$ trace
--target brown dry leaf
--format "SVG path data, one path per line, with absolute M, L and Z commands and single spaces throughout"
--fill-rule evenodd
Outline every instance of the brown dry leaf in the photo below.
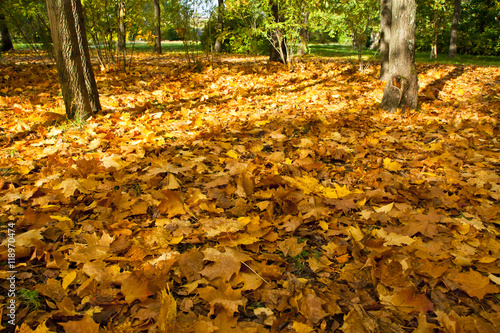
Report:
M 122 281 L 121 291 L 125 298 L 125 301 L 130 304 L 135 300 L 143 301 L 153 294 L 148 288 L 147 280 L 143 277 L 141 277 L 134 273 L 132 273 L 126 278 Z
M 166 199 L 162 200 L 160 204 L 158 205 L 158 209 L 161 213 L 165 214 L 170 218 L 178 215 L 182 215 L 187 212 L 185 209 L 183 202 L 179 193 L 169 189 L 163 191 L 164 196 L 165 194 Z
M 414 333 L 434 333 L 435 331 L 436 325 L 428 323 L 427 320 L 427 318 L 425 314 L 421 312 L 420 314 L 419 312 L 418 323 L 419 323 L 417 328 L 412 332 Z
M 453 271 L 446 276 L 448 279 L 457 284 L 460 289 L 466 292 L 469 296 L 474 297 L 478 297 L 480 300 L 484 298 L 485 295 L 492 293 L 499 293 L 500 289 L 495 285 L 491 284 L 489 278 L 474 270 L 470 270 L 469 272 L 465 272 L 461 273 Z
M 213 261 L 213 264 L 204 268 L 200 273 L 201 275 L 205 276 L 210 280 L 220 277 L 224 281 L 229 281 L 232 276 L 240 271 L 241 262 L 252 260 L 249 256 L 240 252 L 234 250 L 230 248 L 226 247 L 224 253 L 220 252 L 213 248 L 209 248 L 204 251 L 204 261 Z
M 63 300 L 67 293 L 67 291 L 63 289 L 62 285 L 61 287 L 61 282 L 53 278 L 51 278 L 47 280 L 45 284 L 40 284 L 36 286 L 36 290 L 41 294 L 51 299 L 56 302 L 59 302 Z
M 309 294 L 303 298 L 299 302 L 299 309 L 302 314 L 309 320 L 314 324 L 318 324 L 327 314 L 322 308 L 327 302 L 313 294 Z
M 289 238 L 283 241 L 278 243 L 278 248 L 282 251 L 285 256 L 289 256 L 294 257 L 300 254 L 303 250 L 306 245 L 306 243 L 298 243 L 298 242 L 297 238 L 293 237 L 295 238 Z
M 223 307 L 228 316 L 232 317 L 237 310 L 238 310 L 238 306 L 245 306 L 247 299 L 241 296 L 241 290 L 234 290 L 230 285 L 221 283 L 220 288 L 215 288 L 211 286 L 208 286 L 204 288 L 198 288 L 199 295 L 203 300 L 207 301 L 210 306 L 210 311 L 209 315 L 211 315 L 215 312 L 215 308 L 218 306 Z
M 433 311 L 433 303 L 423 294 L 418 294 L 416 289 L 413 287 L 408 287 L 410 288 L 398 289 L 397 287 L 393 294 L 389 296 L 381 296 L 381 300 L 388 302 L 399 310 L 405 313 L 425 313 L 429 311 Z
M 355 306 L 347 315 L 344 315 L 344 323 L 341 328 L 343 332 L 348 333 L 374 333 L 379 331 L 379 326 L 375 319 L 367 315 L 365 311 L 359 306 Z
M 192 282 L 200 279 L 201 277 L 200 272 L 203 270 L 204 264 L 203 262 L 204 256 L 199 250 L 195 248 L 191 248 L 190 250 L 180 255 L 178 259 L 179 267 L 181 271 L 185 278 L 187 278 L 188 282 Z

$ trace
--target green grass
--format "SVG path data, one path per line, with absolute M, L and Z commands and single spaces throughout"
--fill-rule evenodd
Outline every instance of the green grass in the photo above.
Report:
M 136 41 L 134 46 L 134 43 L 129 41 L 127 44 L 127 52 L 130 52 L 134 47 L 134 52 L 151 52 L 154 50 L 154 46 L 152 44 L 142 41 Z M 184 52 L 184 47 L 182 41 L 162 41 L 162 52 Z M 32 48 L 31 44 L 21 43 L 14 43 L 14 50 L 31 50 Z M 201 51 L 201 45 L 202 44 L 198 43 L 194 46 L 196 51 Z M 36 48 L 40 49 L 42 48 L 42 44 L 33 44 Z M 91 49 L 93 46 L 91 43 L 90 45 Z
M 435 63 L 455 65 L 463 64 L 467 65 L 490 66 L 500 66 L 500 57 L 490 56 L 479 56 L 460 54 L 454 59 L 448 58 L 446 54 L 438 54 L 438 59 L 429 59 L 429 52 L 416 52 L 416 61 L 420 63 Z M 327 57 L 342 60 L 348 60 L 357 61 L 357 50 L 348 45 L 330 44 L 310 44 L 310 55 L 313 56 Z M 162 44 L 162 50 L 165 54 L 170 52 L 175 53 L 184 52 L 184 47 L 182 41 L 164 41 Z M 133 46 L 135 52 L 153 52 L 153 46 L 149 43 L 141 41 L 136 41 L 135 45 L 131 42 L 127 42 L 127 52 L 131 52 Z M 376 52 L 372 50 L 364 49 L 362 53 L 363 61 L 370 61 Z M 19 43 L 14 45 L 15 50 L 31 50 L 30 44 Z M 197 52 L 202 51 L 200 42 L 194 48 Z M 34 44 L 40 49 L 42 44 Z M 378 60 L 380 55 L 378 52 L 375 58 Z
M 429 52 L 416 52 L 416 61 L 422 63 L 434 63 L 458 65 L 459 64 L 485 66 L 500 66 L 500 57 L 488 56 L 479 56 L 459 54 L 455 59 L 448 58 L 447 54 L 438 54 L 438 59 L 429 59 Z M 357 50 L 348 45 L 328 44 L 309 44 L 311 55 L 316 56 L 327 57 L 339 59 L 357 61 Z M 372 50 L 364 49 L 362 53 L 363 60 L 367 61 L 371 59 L 376 52 Z M 380 54 L 378 52 L 375 59 L 379 59 Z
M 184 46 L 182 41 L 162 41 L 162 52 L 184 52 Z M 136 41 L 135 46 L 133 42 L 127 42 L 127 47 L 129 52 L 134 46 L 134 50 L 140 52 L 150 52 L 154 51 L 154 45 L 146 42 L 140 41 Z M 197 43 L 193 48 L 197 51 L 201 51 L 201 44 Z

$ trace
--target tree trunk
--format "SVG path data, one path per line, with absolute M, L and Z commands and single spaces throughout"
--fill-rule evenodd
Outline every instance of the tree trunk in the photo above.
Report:
M 155 51 L 158 55 L 162 53 L 161 40 L 161 20 L 160 7 L 159 0 L 154 0 L 154 13 L 156 22 L 155 29 Z
M 391 32 L 392 10 L 392 0 L 381 0 L 380 17 L 381 24 L 380 33 L 380 57 L 381 61 L 380 76 L 380 81 L 387 81 L 389 78 L 389 48 Z
M 309 16 L 309 11 L 306 11 L 303 15 L 304 19 L 303 23 L 303 27 L 301 27 L 299 34 L 300 41 L 299 42 L 297 54 L 300 55 L 304 55 L 308 53 L 308 48 L 309 32 L 307 26 L 308 28 Z
M 217 20 L 218 18 L 217 31 L 217 36 L 214 47 L 214 51 L 217 53 L 221 53 L 222 51 L 223 38 L 222 37 L 224 16 L 224 0 L 218 0 L 218 15 Z
M 93 113 L 101 110 L 96 82 L 91 64 L 89 51 L 83 16 L 83 10 L 80 0 L 46 0 L 48 14 L 58 73 L 67 116 L 70 119 L 85 120 L 90 117 Z
M 438 35 L 438 31 L 439 29 L 438 24 L 439 14 L 438 9 L 434 9 L 433 29 L 433 41 L 431 47 L 431 49 L 430 58 L 433 59 L 437 58 L 437 49 Z
M 418 81 L 415 63 L 416 15 L 416 0 L 392 0 L 392 21 L 389 58 L 389 64 L 390 76 L 385 88 L 381 106 L 382 108 L 391 112 L 395 112 L 397 108 L 410 109 L 417 109 L 418 85 Z
M 118 8 L 117 12 L 118 18 L 118 30 L 117 39 L 118 37 L 117 45 L 117 49 L 119 52 L 123 51 L 126 47 L 126 38 L 125 17 L 125 10 L 126 10 L 124 1 L 118 1 Z
M 13 49 L 13 45 L 8 28 L 6 22 L 5 17 L 4 15 L 0 13 L 0 52 L 5 52 L 9 51 Z
M 461 12 L 461 0 L 455 0 L 454 11 L 451 29 L 451 33 L 450 42 L 449 52 L 448 56 L 452 58 L 456 57 L 457 51 L 458 26 Z
M 271 44 L 270 47 L 270 54 L 269 61 L 274 62 L 278 62 L 287 63 L 287 52 L 286 41 L 281 35 L 279 28 L 274 31 L 268 32 L 271 34 L 270 39 Z M 277 3 L 274 0 L 271 8 L 273 19 L 277 22 L 281 22 L 281 18 L 279 14 L 279 8 Z

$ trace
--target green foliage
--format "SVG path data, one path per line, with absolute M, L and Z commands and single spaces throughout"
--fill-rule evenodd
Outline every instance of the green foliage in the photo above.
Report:
M 41 299 L 37 290 L 30 291 L 29 289 L 21 288 L 18 294 L 20 299 L 22 303 L 24 303 L 26 307 L 32 311 L 36 311 L 37 310 L 42 306 Z
M 24 42 L 28 44 L 34 49 L 39 45 L 51 55 L 53 55 L 53 50 L 45 1 L 41 0 L 4 0 L 0 2 L 0 13 L 4 14 L 11 37 L 14 43 Z
M 479 54 L 486 55 L 500 55 L 500 25 L 499 23 L 500 1 L 496 0 L 478 1 L 462 0 L 462 12 L 459 25 L 458 44 L 458 52 L 477 55 Z
M 226 51 L 249 54 L 261 54 L 269 51 L 269 44 L 264 36 L 262 36 L 260 28 L 263 18 L 262 5 L 257 1 L 249 2 L 245 2 L 234 0 L 226 0 L 225 16 L 223 24 L 224 28 L 220 36 Z M 201 39 L 204 49 L 210 49 L 216 39 L 217 23 L 217 13 L 213 12 L 206 24 Z
M 417 50 L 429 52 L 433 44 L 436 43 L 438 53 L 443 53 L 447 52 L 449 47 L 451 23 L 454 8 L 453 1 L 449 0 L 418 0 L 417 19 L 417 37 L 416 44 Z

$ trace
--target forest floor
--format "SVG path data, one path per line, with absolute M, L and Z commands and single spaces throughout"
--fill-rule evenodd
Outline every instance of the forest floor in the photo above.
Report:
M 2 279 L 0 294 L 3 329 L 13 331 L 6 305 L 14 299 L 18 332 L 246 332 L 500 332 L 500 125 L 500 67 L 419 64 L 419 110 L 391 115 L 379 108 L 384 86 L 374 65 L 362 74 L 353 63 L 314 58 L 298 63 L 293 71 L 277 65 L 224 61 L 192 71 L 178 56 L 140 56 L 127 73 L 116 69 L 95 72 L 103 111 L 82 124 L 66 121 L 55 67 L 32 62 L 3 61 L 0 65 L 0 211 Z M 15 263 L 8 262 L 9 244 L 15 244 Z M 15 299 L 9 292 L 11 275 L 15 276 Z

